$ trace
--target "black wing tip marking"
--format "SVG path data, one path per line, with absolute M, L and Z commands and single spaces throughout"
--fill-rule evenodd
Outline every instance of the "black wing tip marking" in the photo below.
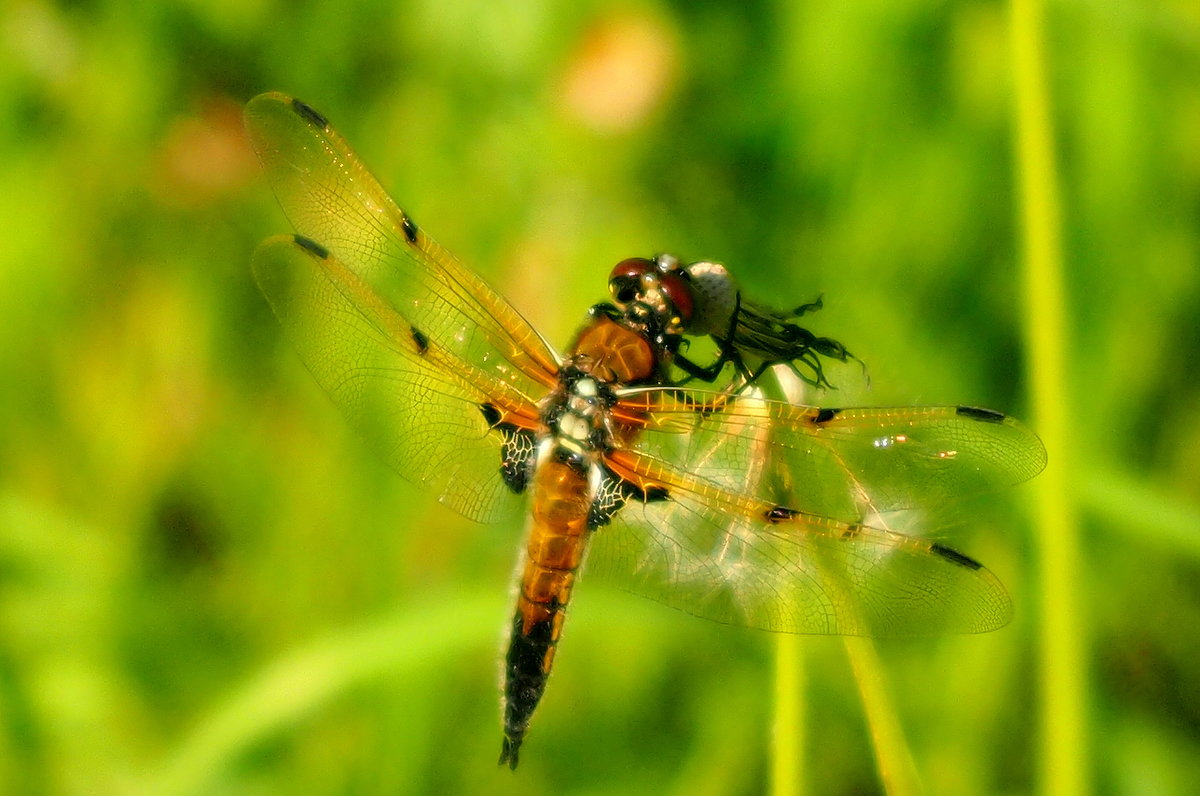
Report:
M 815 424 L 822 424 L 830 421 L 843 411 L 841 408 L 820 408 L 814 419 Z
M 292 106 L 296 113 L 310 123 L 316 126 L 322 130 L 328 130 L 329 126 L 328 120 L 321 114 L 309 105 L 298 99 L 291 99 Z
M 409 216 L 405 213 L 401 224 L 404 235 L 409 244 L 416 244 L 418 237 L 418 227 Z
M 932 543 L 929 548 L 930 552 L 934 553 L 953 563 L 971 570 L 979 570 L 983 568 L 982 564 L 974 559 L 951 548 L 937 543 Z
M 329 255 L 329 251 L 319 244 L 314 241 L 296 233 L 293 238 L 297 245 L 323 260 L 328 259 Z
M 979 407 L 965 406 L 957 406 L 955 410 L 957 415 L 984 422 L 997 423 L 1003 423 L 1006 418 L 1006 414 L 993 410 Z
M 410 334 L 419 354 L 423 355 L 428 352 L 430 343 L 429 338 L 422 332 L 413 325 L 410 329 Z

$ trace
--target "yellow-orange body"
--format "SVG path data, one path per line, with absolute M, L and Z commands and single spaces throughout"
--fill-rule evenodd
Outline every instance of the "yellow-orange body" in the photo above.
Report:
M 571 383 L 594 381 L 602 393 L 613 385 L 634 385 L 659 377 L 663 364 L 653 346 L 639 333 L 604 317 L 587 326 L 577 338 L 572 355 L 562 372 L 573 375 L 575 382 L 564 378 L 562 386 L 545 401 L 543 413 L 548 434 L 539 444 L 532 484 L 532 515 L 506 666 L 505 744 L 501 760 L 515 766 L 520 743 L 550 671 L 572 590 L 594 522 L 593 507 L 601 474 L 604 446 L 624 437 L 623 428 L 614 428 L 608 406 L 601 397 L 591 402 L 571 391 Z

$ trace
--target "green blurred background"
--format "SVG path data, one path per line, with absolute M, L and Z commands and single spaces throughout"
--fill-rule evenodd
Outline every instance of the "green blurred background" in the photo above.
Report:
M 585 582 L 517 773 L 499 770 L 498 655 L 521 527 L 473 527 L 395 476 L 365 451 L 289 349 L 247 269 L 257 241 L 288 229 L 242 137 L 239 105 L 265 89 L 297 94 L 326 114 L 421 226 L 499 287 L 553 342 L 565 344 L 617 259 L 663 251 L 728 262 L 751 295 L 788 305 L 826 296 L 812 329 L 840 339 L 871 368 L 869 391 L 849 372 L 826 403 L 971 403 L 1030 417 L 1014 176 L 1007 6 L 996 2 L 554 3 L 536 0 L 319 3 L 209 2 L 56 4 L 10 0 L 0 12 L 0 408 L 0 791 L 18 793 L 758 793 L 769 783 L 773 638 L 704 622 Z M 1064 221 L 1073 492 L 1082 519 L 1083 578 L 1071 595 L 1086 632 L 1087 764 L 1099 793 L 1190 793 L 1200 779 L 1200 252 L 1200 9 L 1190 0 L 1152 4 L 1061 2 L 1049 9 L 1049 50 Z M 887 684 L 923 783 L 931 794 L 1026 793 L 1037 787 L 1039 567 L 1025 486 L 968 512 L 951 537 L 1005 580 L 1018 608 L 1013 625 L 991 635 L 880 645 Z M 811 793 L 873 793 L 882 789 L 854 680 L 839 639 L 804 639 L 805 775 Z

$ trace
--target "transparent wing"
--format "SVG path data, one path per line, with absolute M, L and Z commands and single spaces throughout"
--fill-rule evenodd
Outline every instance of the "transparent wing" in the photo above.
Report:
M 435 490 L 443 503 L 472 519 L 489 522 L 519 503 L 500 478 L 502 435 L 484 418 L 485 403 L 511 423 L 535 426 L 538 411 L 516 387 L 496 380 L 493 374 L 460 359 L 457 353 L 428 338 L 373 291 L 373 287 L 333 254 L 300 236 L 279 236 L 266 240 L 256 251 L 251 265 L 257 282 L 306 365 L 356 431 L 405 478 Z
M 985 632 L 1010 622 L 1012 605 L 1000 581 L 976 561 L 947 547 L 884 529 L 818 517 L 753 497 L 756 479 L 776 477 L 766 457 L 743 453 L 741 457 L 757 463 L 742 474 L 741 490 L 728 478 L 724 484 L 658 458 L 629 451 L 615 451 L 605 462 L 617 475 L 666 499 L 644 503 L 629 502 L 593 535 L 585 573 L 683 611 L 720 622 L 782 632 L 886 637 Z M 756 446 L 745 437 L 728 436 L 723 444 Z
M 299 233 L 330 252 L 370 289 L 375 299 L 390 308 L 434 344 L 495 379 L 507 383 L 533 402 L 557 382 L 558 355 L 507 301 L 435 243 L 392 200 L 323 117 L 304 103 L 274 92 L 250 100 L 245 111 L 246 129 L 284 211 Z
M 1033 477 L 1045 466 L 1046 452 L 1037 436 L 1016 420 L 996 412 L 968 407 L 927 407 L 824 409 L 765 400 L 752 394 L 732 395 L 703 391 L 651 388 L 626 391 L 617 409 L 619 417 L 637 430 L 627 442 L 633 450 L 674 463 L 683 471 L 700 473 L 708 481 L 768 501 L 814 514 L 854 522 L 866 516 L 904 509 L 936 508 L 953 499 L 989 492 Z M 746 483 L 744 474 L 760 468 L 760 459 L 772 463 L 760 479 Z

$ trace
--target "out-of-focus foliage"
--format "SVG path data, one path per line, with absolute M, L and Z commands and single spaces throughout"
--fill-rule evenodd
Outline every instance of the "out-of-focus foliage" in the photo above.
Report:
M 211 2 L 58 4 L 12 0 L 0 16 L 0 608 L 0 791 L 37 792 L 756 793 L 766 782 L 771 672 L 768 636 L 710 625 L 582 582 L 551 684 L 515 775 L 498 769 L 497 649 L 521 527 L 474 527 L 392 475 L 355 440 L 289 349 L 247 271 L 256 241 L 287 228 L 242 137 L 239 104 L 264 89 L 294 93 L 326 113 L 420 224 L 494 283 L 554 341 L 564 345 L 617 259 L 665 250 L 729 263 L 752 295 L 788 306 L 825 296 L 813 330 L 840 339 L 871 368 L 869 391 L 851 367 L 826 403 L 970 403 L 1025 414 L 1006 6 L 996 3 L 556 4 L 534 0 L 323 3 Z M 1076 598 L 1088 632 L 1090 762 L 1103 793 L 1185 793 L 1200 776 L 1200 381 L 1200 17 L 1193 2 L 1064 4 L 1051 8 L 1049 50 L 1065 227 L 1076 489 L 1083 509 L 1085 580 Z M 1013 500 L 963 512 L 972 533 L 945 531 L 1006 580 L 1019 608 L 1013 626 L 987 636 L 883 645 L 879 652 L 920 774 L 931 793 L 1021 793 L 1033 788 L 1038 752 L 1033 548 L 1018 489 Z M 813 793 L 867 793 L 880 788 L 852 678 L 837 639 L 806 640 L 808 777 Z

